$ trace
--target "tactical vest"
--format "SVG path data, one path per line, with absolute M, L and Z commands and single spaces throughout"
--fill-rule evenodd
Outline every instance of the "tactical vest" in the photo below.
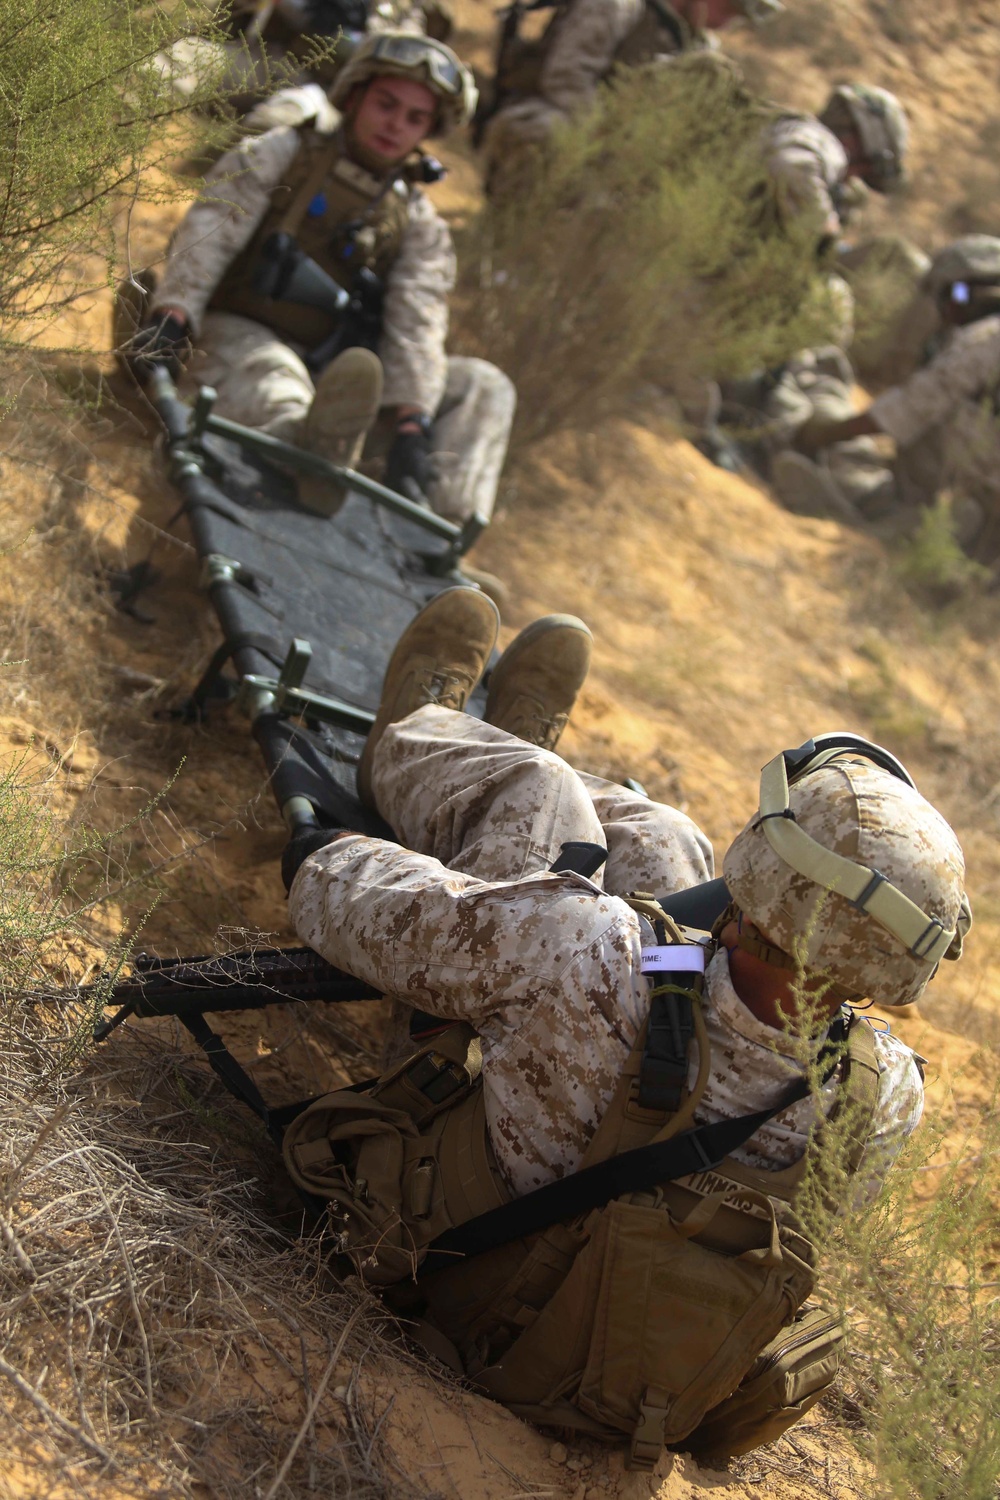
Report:
M 343 287 L 350 288 L 358 270 L 365 267 L 384 280 L 400 252 L 408 221 L 411 189 L 403 173 L 394 180 L 379 179 L 345 155 L 341 134 L 321 135 L 309 124 L 299 129 L 301 145 L 285 179 L 273 190 L 270 206 L 248 245 L 230 266 L 211 299 L 210 310 L 239 314 L 264 325 L 309 351 L 323 343 L 335 329 L 335 318 L 318 309 L 264 296 L 254 289 L 254 277 L 265 241 L 277 231 L 291 235 L 302 250 Z
M 427 1248 L 449 1229 L 512 1201 L 489 1142 L 480 1079 L 481 1047 L 471 1027 L 455 1025 L 379 1081 L 369 1096 L 343 1091 L 319 1100 L 293 1122 L 284 1140 L 285 1163 L 298 1186 L 327 1200 L 338 1244 L 367 1281 L 385 1288 L 396 1311 L 426 1333 L 428 1346 L 484 1391 L 530 1421 L 628 1441 L 630 1467 L 652 1469 L 665 1443 L 722 1457 L 741 1452 L 779 1435 L 818 1399 L 834 1378 L 843 1330 L 837 1317 L 802 1307 L 812 1290 L 816 1250 L 794 1216 L 795 1192 L 821 1147 L 814 1141 L 801 1162 L 781 1171 L 757 1171 L 728 1158 L 709 1170 L 618 1197 L 586 1214 L 421 1275 Z M 690 1122 L 690 1107 L 664 1111 L 639 1102 L 651 1044 L 646 1020 L 580 1170 L 672 1135 Z M 852 1017 L 835 1115 L 846 1114 L 846 1177 L 855 1173 L 870 1133 L 879 1077 L 872 1030 L 861 1017 Z M 700 1070 L 708 1068 L 706 1032 L 695 1010 Z

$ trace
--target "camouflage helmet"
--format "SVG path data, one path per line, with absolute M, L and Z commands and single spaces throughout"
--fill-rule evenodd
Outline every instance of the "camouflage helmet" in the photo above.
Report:
M 1000 238 L 982 234 L 972 234 L 956 240 L 935 255 L 923 282 L 923 289 L 934 298 L 938 298 L 953 284 L 963 282 L 973 285 L 1000 286 Z
M 941 815 L 921 796 L 901 766 L 888 753 L 853 736 L 831 734 L 773 759 L 762 771 L 760 809 L 728 849 L 722 870 L 734 901 L 768 941 L 811 971 L 817 971 L 855 999 L 867 997 L 885 1007 L 916 1001 L 943 957 L 958 958 L 972 917 L 964 891 L 964 857 L 956 835 Z
M 471 73 L 445 44 L 424 36 L 398 31 L 390 31 L 365 37 L 330 88 L 329 98 L 334 106 L 343 110 L 353 89 L 377 76 L 392 76 L 417 81 L 429 88 L 439 102 L 438 119 L 431 134 L 441 136 L 470 121 L 475 111 L 478 95 Z
M 818 119 L 836 134 L 846 127 L 857 130 L 866 167 L 861 175 L 866 183 L 876 191 L 885 193 L 902 181 L 909 138 L 909 127 L 906 113 L 897 97 L 884 88 L 857 83 L 836 87 Z

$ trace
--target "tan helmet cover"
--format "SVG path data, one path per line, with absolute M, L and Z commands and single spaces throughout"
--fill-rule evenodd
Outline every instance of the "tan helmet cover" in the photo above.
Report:
M 849 991 L 886 1007 L 916 1001 L 943 956 L 957 957 L 972 918 L 964 894 L 964 857 L 955 833 L 941 815 L 908 783 L 851 752 L 840 752 L 787 787 L 787 812 L 763 819 L 759 811 L 734 841 L 724 859 L 723 874 L 734 900 L 771 943 Z M 798 862 L 808 863 L 806 846 L 811 842 L 820 863 L 829 850 L 834 856 L 821 884 L 792 866 L 775 846 L 789 828 L 797 845 L 785 850 Z M 763 792 L 768 775 L 779 782 L 785 771 L 779 756 L 762 775 L 762 800 L 777 807 L 782 797 Z M 900 907 L 909 942 L 896 935 L 881 918 L 899 923 Z M 839 882 L 853 891 L 850 897 L 828 887 Z M 893 907 L 893 888 L 904 898 Z
M 909 124 L 904 108 L 896 96 L 884 88 L 859 83 L 838 86 L 832 93 L 819 119 L 835 132 L 850 124 L 857 130 L 863 153 L 869 164 L 869 171 L 862 175 L 869 185 L 882 193 L 902 181 L 909 142 Z
M 982 234 L 973 234 L 959 238 L 943 249 L 935 256 L 923 282 L 924 290 L 936 299 L 953 284 L 960 281 L 982 285 L 1000 285 L 1000 238 Z
M 371 35 L 360 44 L 329 90 L 329 99 L 334 106 L 343 111 L 353 89 L 378 76 L 394 76 L 418 81 L 428 87 L 439 101 L 438 120 L 431 135 L 442 136 L 470 121 L 475 111 L 478 95 L 471 72 L 444 43 L 412 33 L 388 31 Z

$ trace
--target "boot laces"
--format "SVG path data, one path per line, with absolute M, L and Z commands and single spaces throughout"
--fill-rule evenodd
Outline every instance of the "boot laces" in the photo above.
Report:
M 568 721 L 569 713 L 558 713 L 548 716 L 538 713 L 531 713 L 526 715 L 518 729 L 518 737 L 547 750 L 554 750 Z
M 429 672 L 419 686 L 419 697 L 422 705 L 432 704 L 460 711 L 464 710 L 472 686 L 467 675 L 457 671 L 438 670 Z

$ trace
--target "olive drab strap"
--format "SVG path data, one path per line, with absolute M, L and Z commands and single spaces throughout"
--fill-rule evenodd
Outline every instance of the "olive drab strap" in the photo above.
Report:
M 341 1089 L 316 1100 L 289 1124 L 282 1143 L 285 1165 L 297 1187 L 326 1203 L 329 1224 L 341 1249 L 370 1284 L 390 1285 L 415 1275 L 427 1243 L 455 1222 L 481 1215 L 508 1198 L 489 1145 L 480 1079 L 482 1055 L 479 1039 L 471 1027 L 458 1023 L 378 1080 L 367 1093 Z

